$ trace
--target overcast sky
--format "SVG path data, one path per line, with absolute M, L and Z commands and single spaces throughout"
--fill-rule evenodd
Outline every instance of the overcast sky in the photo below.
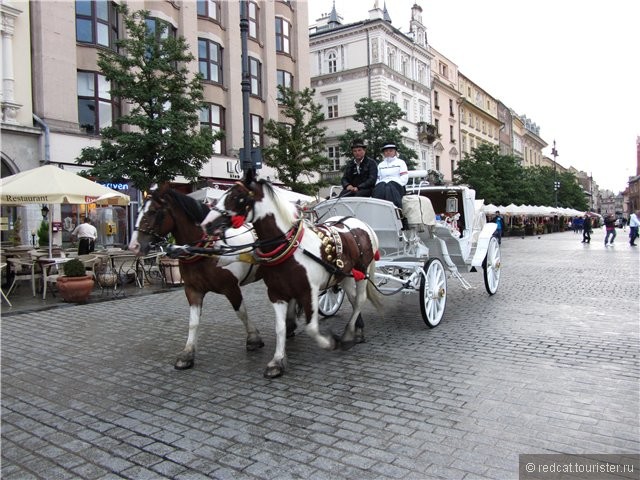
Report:
M 421 6 L 429 43 L 458 66 L 459 70 L 495 98 L 499 99 L 519 114 L 527 116 L 540 127 L 540 136 L 550 145 L 542 151 L 548 157 L 555 138 L 559 164 L 565 167 L 572 166 L 593 175 L 594 180 L 600 187 L 618 192 L 626 188 L 628 177 L 636 174 L 636 139 L 640 132 L 640 0 L 612 0 L 604 2 L 569 0 L 389 0 L 386 4 L 393 26 L 404 32 L 408 31 L 411 6 L 415 3 Z M 335 0 L 336 9 L 346 23 L 367 19 L 375 0 Z M 333 0 L 309 0 L 309 24 L 332 9 Z M 385 1 L 379 0 L 381 9 Z

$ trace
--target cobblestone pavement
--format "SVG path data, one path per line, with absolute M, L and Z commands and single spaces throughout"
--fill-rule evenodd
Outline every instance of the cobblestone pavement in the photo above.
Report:
M 590 245 L 581 244 L 578 235 L 565 233 L 524 238 L 504 238 L 502 249 L 504 267 L 499 292 L 491 298 L 485 292 L 481 273 L 464 274 L 475 288 L 466 292 L 450 278 L 447 310 L 440 326 L 428 330 L 421 318 L 417 295 L 388 297 L 382 314 L 368 305 L 365 312 L 367 342 L 347 351 L 323 352 L 302 332 L 288 342 L 289 369 L 282 378 L 267 381 L 261 374 L 274 349 L 273 315 L 261 284 L 246 288 L 251 313 L 267 345 L 258 352 L 246 352 L 244 331 L 227 302 L 213 294 L 206 299 L 195 369 L 176 372 L 172 363 L 187 339 L 187 304 L 181 291 L 5 316 L 2 325 L 2 479 L 289 479 L 517 479 L 520 453 L 639 453 L 639 251 L 629 246 L 620 230 L 615 247 L 603 247 L 603 231 L 598 230 Z M 351 308 L 345 304 L 338 315 L 322 325 L 340 332 Z

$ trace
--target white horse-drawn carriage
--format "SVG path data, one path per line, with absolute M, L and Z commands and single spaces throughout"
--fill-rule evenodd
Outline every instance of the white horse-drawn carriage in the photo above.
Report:
M 376 262 L 375 286 L 384 294 L 419 292 L 421 312 L 425 322 L 430 328 L 438 325 L 444 314 L 447 296 L 447 273 L 458 279 L 465 289 L 472 287 L 460 273 L 483 270 L 486 291 L 491 295 L 495 294 L 499 285 L 501 261 L 499 244 L 494 235 L 496 224 L 488 223 L 482 210 L 482 201 L 475 200 L 475 190 L 462 186 L 430 186 L 413 182 L 408 185 L 402 211 L 390 202 L 372 198 L 350 197 L 336 197 L 319 203 L 313 210 L 316 221 L 321 222 L 326 218 L 338 216 L 353 216 L 370 225 L 375 231 L 379 239 L 381 259 Z M 325 316 L 331 316 L 339 310 L 345 294 L 338 288 L 332 288 L 322 294 L 319 304 L 320 313 Z M 402 216 L 407 220 L 403 228 Z

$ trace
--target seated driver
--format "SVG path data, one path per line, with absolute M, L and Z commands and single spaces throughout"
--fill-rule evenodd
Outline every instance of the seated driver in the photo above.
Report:
M 395 143 L 389 142 L 382 147 L 383 159 L 378 165 L 378 179 L 372 195 L 375 198 L 387 200 L 393 202 L 398 208 L 402 209 L 402 198 L 405 193 L 405 187 L 409 180 L 407 164 L 397 156 L 397 149 Z
M 352 142 L 351 148 L 353 159 L 346 164 L 343 176 L 341 182 L 343 189 L 339 196 L 341 197 L 345 196 L 370 197 L 377 179 L 378 172 L 376 162 L 372 159 L 366 156 L 366 145 L 363 140 L 357 139 Z

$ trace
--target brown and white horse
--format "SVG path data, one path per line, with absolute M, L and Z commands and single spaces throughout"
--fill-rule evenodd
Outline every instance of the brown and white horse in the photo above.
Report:
M 373 229 L 363 222 L 353 217 L 332 218 L 319 225 L 314 225 L 298 216 L 295 206 L 280 198 L 270 183 L 264 180 L 256 180 L 251 170 L 243 180 L 225 192 L 201 224 L 207 231 L 218 233 L 231 226 L 237 226 L 249 219 L 259 240 L 253 255 L 264 268 L 263 275 L 269 298 L 275 311 L 276 349 L 273 359 L 268 363 L 264 373 L 265 377 L 272 378 L 282 375 L 286 367 L 285 339 L 286 335 L 286 315 L 288 302 L 295 300 L 304 312 L 307 332 L 324 349 L 332 350 L 339 346 L 346 347 L 364 341 L 362 320 L 359 314 L 368 297 L 378 307 L 382 306 L 372 283 L 365 278 L 374 276 L 376 258 L 378 254 L 378 239 Z M 320 291 L 331 287 L 339 283 L 345 291 L 353 308 L 353 313 L 340 339 L 320 333 L 318 321 L 318 300 Z
M 207 292 L 222 294 L 228 299 L 237 315 L 244 325 L 247 333 L 246 346 L 247 351 L 256 350 L 264 345 L 257 328 L 249 318 L 240 287 L 261 279 L 260 267 L 228 257 L 186 255 L 180 258 L 179 267 L 184 284 L 185 292 L 190 308 L 188 337 L 184 349 L 178 356 L 175 363 L 175 369 L 188 369 L 194 365 L 203 300 Z M 209 207 L 184 194 L 171 189 L 164 185 L 157 190 L 145 201 L 136 221 L 136 227 L 128 248 L 138 255 L 143 255 L 148 252 L 152 243 L 157 242 L 170 233 L 175 237 L 177 245 L 197 245 L 202 243 L 203 237 L 200 223 L 210 211 Z M 214 243 L 207 243 L 208 247 L 231 247 L 251 249 L 256 239 L 252 233 L 250 225 L 243 225 L 236 229 L 228 230 L 225 237 Z M 287 313 L 288 335 L 291 336 L 295 327 L 295 305 Z

